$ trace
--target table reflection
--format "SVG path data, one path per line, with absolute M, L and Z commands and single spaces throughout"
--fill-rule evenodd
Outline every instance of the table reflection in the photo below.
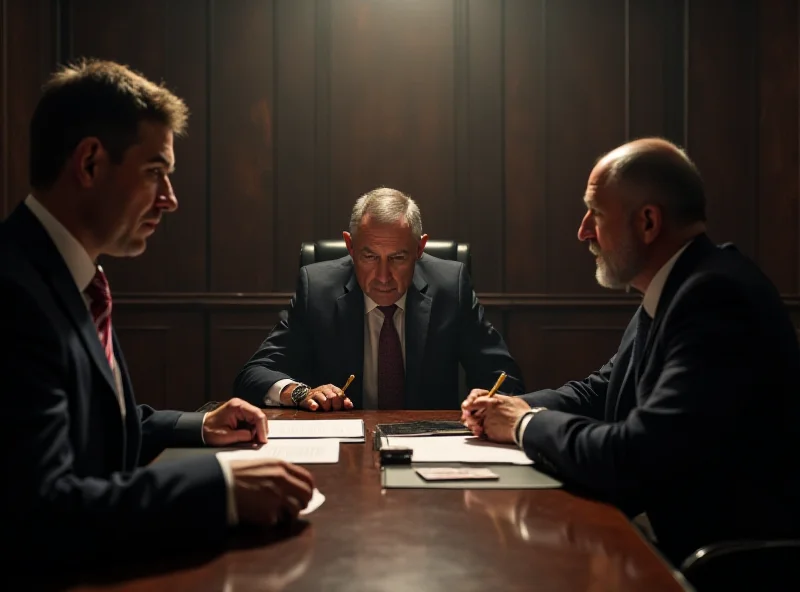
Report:
M 263 591 L 276 592 L 284 589 L 304 575 L 312 564 L 315 537 L 313 528 L 305 528 L 302 533 L 276 545 L 274 555 L 280 558 L 265 565 L 263 553 L 256 549 L 229 555 L 225 558 L 224 568 L 225 573 L 223 592 Z
M 571 520 L 563 510 L 551 507 L 537 496 L 531 495 L 531 491 L 507 490 L 465 490 L 463 500 L 468 511 L 488 517 L 492 523 L 498 539 L 492 543 L 505 549 L 522 545 L 530 547 L 533 554 L 537 548 L 544 548 L 566 553 L 586 556 L 590 575 L 586 590 L 593 592 L 618 589 L 623 580 L 636 579 L 644 575 L 633 557 L 627 553 L 625 543 L 617 536 L 609 536 L 608 528 L 600 528 L 579 519 Z

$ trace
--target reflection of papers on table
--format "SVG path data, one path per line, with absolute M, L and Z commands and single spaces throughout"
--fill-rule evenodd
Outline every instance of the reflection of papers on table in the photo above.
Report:
M 268 420 L 269 439 L 314 438 L 336 438 L 343 442 L 365 442 L 365 434 L 364 423 L 362 419 L 335 419 L 331 420 Z
M 316 487 L 313 491 L 312 497 L 309 502 L 306 508 L 300 511 L 299 515 L 306 515 L 311 513 L 321 506 L 324 502 L 326 498 Z
M 533 461 L 528 458 L 523 451 L 513 445 L 497 444 L 471 436 L 385 437 L 384 443 L 413 449 L 412 463 L 423 462 L 501 463 L 523 465 L 532 465 Z
M 263 458 L 275 458 L 298 464 L 324 464 L 337 463 L 339 456 L 339 440 L 326 438 L 307 440 L 270 440 L 265 444 L 256 449 L 249 449 L 219 452 L 216 456 L 229 460 L 247 460 Z

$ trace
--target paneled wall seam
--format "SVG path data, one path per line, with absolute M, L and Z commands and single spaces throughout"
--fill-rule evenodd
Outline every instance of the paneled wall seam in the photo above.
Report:
M 206 106 L 207 114 L 205 123 L 206 131 L 206 140 L 205 153 L 206 161 L 205 180 L 205 202 L 206 210 L 205 231 L 206 235 L 205 248 L 205 283 L 207 291 L 211 291 L 212 287 L 212 207 L 211 203 L 212 199 L 212 140 L 214 104 L 213 95 L 213 60 L 214 38 L 214 8 L 215 0 L 206 0 L 206 20 L 207 24 L 206 37 L 206 54 L 205 58 L 206 78 Z
M 212 255 L 211 196 L 212 171 L 211 162 L 213 99 L 213 71 L 214 23 L 213 19 L 214 11 L 214 0 L 209 0 L 205 3 L 206 17 L 206 49 L 205 60 L 206 84 L 206 119 L 204 123 L 206 134 L 205 157 L 205 229 L 205 281 L 206 291 L 210 291 L 212 287 Z M 210 324 L 210 312 L 204 311 L 202 318 L 202 329 L 205 341 L 204 348 L 205 362 L 203 366 L 204 379 L 203 398 L 204 402 L 211 400 L 211 372 L 210 363 L 213 353 L 213 348 Z
M 314 77 L 315 88 L 314 109 L 315 124 L 314 129 L 314 151 L 313 166 L 315 178 L 315 238 L 328 238 L 331 221 L 331 172 L 330 168 L 331 130 L 330 106 L 331 98 L 330 64 L 332 51 L 331 18 L 331 9 L 329 0 L 315 0 L 315 19 L 314 40 L 315 44 L 314 65 L 315 70 Z
M 278 192 L 279 185 L 278 180 L 279 172 L 277 152 L 279 133 L 279 124 L 278 83 L 279 78 L 278 69 L 280 62 L 278 53 L 279 49 L 278 25 L 279 21 L 278 14 L 278 7 L 281 2 L 274 1 L 272 5 L 272 43 L 273 47 L 272 90 L 271 120 L 270 124 L 272 132 L 271 136 L 272 148 L 272 200 L 271 225 L 273 238 L 278 236 L 278 210 L 277 205 L 279 197 Z M 273 268 L 271 289 L 276 290 L 277 286 L 279 270 L 279 252 L 273 240 L 272 257 L 272 264 Z
M 500 82 L 500 139 L 499 148 L 500 152 L 501 172 L 499 180 L 500 184 L 500 228 L 505 230 L 506 226 L 507 203 L 506 186 L 506 176 L 504 172 L 504 164 L 506 160 L 506 78 L 505 59 L 503 49 L 503 45 L 506 34 L 506 0 L 503 0 L 500 10 L 500 40 L 501 48 L 499 54 Z M 507 249 L 507 240 L 500 240 L 500 265 L 501 269 L 500 276 L 500 289 L 504 292 L 507 286 L 506 275 L 507 263 L 506 259 Z M 505 317 L 503 329 L 506 332 Z
M 3 125 L 2 150 L 2 155 L 3 161 L 0 165 L 2 166 L 3 184 L 3 217 L 10 213 L 10 201 L 9 194 L 10 190 L 9 177 L 9 135 L 8 131 L 9 123 L 8 92 L 8 19 L 7 0 L 2 0 L 0 7 L 0 12 L 1 25 L 0 35 L 2 35 L 2 101 L 2 121 Z
M 690 141 L 689 132 L 689 91 L 690 45 L 690 17 L 689 6 L 690 0 L 684 0 L 682 25 L 683 29 L 683 128 L 683 144 L 687 149 Z
M 761 170 L 759 159 L 759 149 L 761 137 L 761 131 L 760 114 L 761 110 L 760 83 L 761 32 L 760 22 L 762 6 L 761 2 L 750 3 L 752 13 L 749 23 L 757 23 L 752 33 L 753 37 L 752 41 L 753 51 L 752 62 L 753 82 L 750 91 L 753 95 L 753 107 L 750 120 L 754 126 L 754 143 L 749 147 L 750 155 L 750 161 L 753 167 L 753 185 L 751 189 L 753 230 L 753 241 L 752 250 L 754 261 L 761 262 L 760 228 L 761 214 L 759 206 Z
M 631 140 L 631 109 L 630 58 L 630 0 L 625 0 L 624 5 L 624 136 L 626 141 Z
M 549 61 L 547 16 L 548 12 L 548 0 L 542 0 L 541 34 L 542 38 L 541 49 L 540 79 L 542 83 L 542 90 L 543 95 L 542 103 L 546 110 L 548 106 L 547 75 Z M 549 183 L 548 166 L 549 160 L 547 148 L 549 139 L 547 126 L 544 122 L 539 126 L 540 132 L 540 145 L 542 157 L 542 165 L 540 173 L 542 177 L 542 205 L 544 220 L 548 220 L 550 215 L 549 200 Z M 549 242 L 545 234 L 545 240 L 541 242 L 543 246 L 542 261 L 542 270 L 544 281 L 543 289 L 544 293 L 550 293 L 549 278 Z

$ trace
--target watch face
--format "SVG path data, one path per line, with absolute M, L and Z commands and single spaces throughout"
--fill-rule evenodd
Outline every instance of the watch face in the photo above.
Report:
M 304 385 L 300 385 L 293 390 L 291 398 L 293 402 L 298 405 L 304 401 L 308 394 L 310 389 Z

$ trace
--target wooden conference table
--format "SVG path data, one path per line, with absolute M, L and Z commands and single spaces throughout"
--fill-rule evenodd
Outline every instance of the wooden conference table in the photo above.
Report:
M 318 414 L 288 410 L 267 411 L 269 418 L 364 418 L 367 431 L 366 444 L 341 444 L 339 464 L 311 466 L 317 486 L 327 499 L 292 536 L 226 552 L 189 565 L 163 565 L 147 574 L 133 568 L 127 573 L 90 586 L 76 586 L 70 590 L 87 590 L 239 592 L 278 590 L 368 590 L 383 591 L 450 590 L 458 592 L 496 590 L 664 591 L 685 589 L 681 581 L 618 509 L 559 490 L 447 490 L 381 489 L 379 463 L 371 442 L 375 424 L 426 419 L 458 420 L 458 412 L 349 412 Z

